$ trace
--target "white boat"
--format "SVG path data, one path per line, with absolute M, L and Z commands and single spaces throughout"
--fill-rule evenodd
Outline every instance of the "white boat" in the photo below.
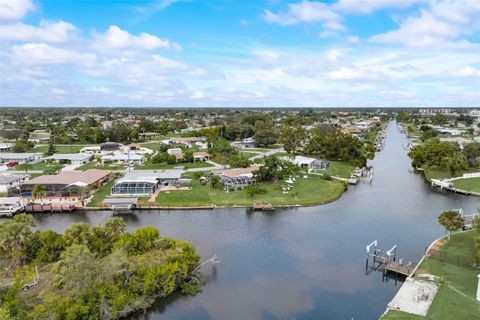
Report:
M 16 197 L 1 197 L 0 200 L 0 217 L 10 217 L 14 215 L 16 213 L 22 210 L 23 210 L 23 206 L 20 201 L 20 198 Z

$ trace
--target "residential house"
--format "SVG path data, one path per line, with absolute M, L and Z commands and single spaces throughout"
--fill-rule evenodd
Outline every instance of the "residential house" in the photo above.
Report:
M 206 152 L 194 152 L 193 154 L 193 158 L 194 162 L 199 161 L 206 161 L 210 160 L 211 155 Z
M 25 174 L 17 174 L 1 173 L 0 176 L 0 193 L 3 193 L 7 194 L 10 189 L 19 187 L 22 182 L 28 181 L 29 177 L 29 175 Z
M 123 196 L 127 195 L 132 196 L 148 196 L 154 193 L 162 185 L 177 185 L 181 179 L 182 171 L 180 170 L 163 170 L 158 172 L 152 172 L 150 171 L 146 172 L 142 171 L 132 172 L 117 180 L 114 186 L 113 186 L 111 194 L 114 196 Z
M 9 152 L 13 149 L 14 145 L 15 144 L 9 143 L 0 143 L 0 152 Z
M 224 186 L 224 190 L 227 191 L 238 189 L 242 189 L 247 186 L 256 183 L 256 180 L 254 176 L 254 172 L 258 170 L 258 167 L 252 166 L 253 167 L 241 168 L 227 169 L 213 172 L 214 174 L 219 175 L 222 182 Z
M 44 142 L 49 142 L 51 138 L 51 133 L 46 130 L 33 130 L 29 135 L 28 141 L 33 142 L 39 143 Z
M 101 187 L 109 178 L 109 172 L 107 171 L 94 169 L 90 169 L 85 171 L 67 171 L 54 175 L 44 175 L 30 180 L 21 184 L 20 187 L 21 196 L 26 197 L 31 197 L 35 185 L 43 185 L 46 189 L 46 195 L 49 197 L 73 197 L 78 196 L 80 189 L 88 187 L 89 188 L 94 188 Z
M 36 159 L 36 155 L 33 153 L 0 153 L 0 162 L 6 163 L 10 162 L 14 162 L 23 163 L 34 161 Z
M 49 160 L 53 161 L 57 163 L 64 164 L 75 165 L 80 166 L 87 163 L 92 160 L 93 156 L 91 154 L 83 153 L 84 154 L 80 153 L 76 154 L 55 154 L 51 156 L 45 158 L 45 160 Z
M 293 158 L 289 157 L 285 157 L 283 158 L 287 160 L 302 168 L 306 168 L 310 171 L 321 170 L 326 170 L 329 166 L 329 161 L 323 159 L 319 159 L 302 156 L 296 156 Z

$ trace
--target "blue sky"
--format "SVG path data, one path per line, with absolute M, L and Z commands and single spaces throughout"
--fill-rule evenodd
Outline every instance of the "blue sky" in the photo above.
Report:
M 0 0 L 0 106 L 47 106 L 210 107 L 401 107 L 444 106 L 453 107 L 480 106 L 480 0 L 398 0 L 264 1 L 208 1 L 182 0 L 138 1 L 66 1 Z

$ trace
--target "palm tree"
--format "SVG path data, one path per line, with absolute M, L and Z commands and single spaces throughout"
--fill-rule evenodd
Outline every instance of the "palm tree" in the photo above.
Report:
M 109 236 L 114 237 L 118 236 L 125 232 L 126 228 L 126 224 L 122 218 L 118 217 L 113 217 L 109 219 L 108 219 L 104 227 L 106 231 Z
M 0 248 L 11 258 L 13 263 L 17 266 L 21 265 L 25 262 L 26 248 L 32 234 L 33 233 L 31 229 L 34 225 L 33 216 L 22 214 L 16 216 L 11 220 L 2 224 L 0 227 Z
M 26 162 L 26 163 L 21 164 L 16 168 L 23 170 L 25 170 L 26 175 L 28 172 L 28 170 L 32 170 L 33 169 L 33 165 L 30 163 Z
M 464 225 L 464 220 L 460 213 L 452 210 L 453 211 L 448 211 L 442 212 L 438 218 L 438 222 L 449 232 L 448 237 L 450 240 L 451 234 L 452 232 L 457 230 L 463 227 Z
M 40 198 L 41 200 L 42 196 L 47 196 L 46 186 L 42 185 L 35 185 L 32 190 L 32 195 L 34 199 Z
M 91 191 L 91 187 L 87 185 L 87 186 L 82 187 L 80 186 L 76 188 L 72 189 L 71 194 L 73 195 L 77 195 L 80 199 L 81 197 L 82 205 L 84 205 L 84 199 L 88 197 L 90 195 Z

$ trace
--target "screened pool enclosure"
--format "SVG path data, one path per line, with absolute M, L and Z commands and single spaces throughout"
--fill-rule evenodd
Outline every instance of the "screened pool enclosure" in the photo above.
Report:
M 112 189 L 112 195 L 148 195 L 152 194 L 156 189 L 159 183 L 147 182 L 121 182 L 116 184 Z

